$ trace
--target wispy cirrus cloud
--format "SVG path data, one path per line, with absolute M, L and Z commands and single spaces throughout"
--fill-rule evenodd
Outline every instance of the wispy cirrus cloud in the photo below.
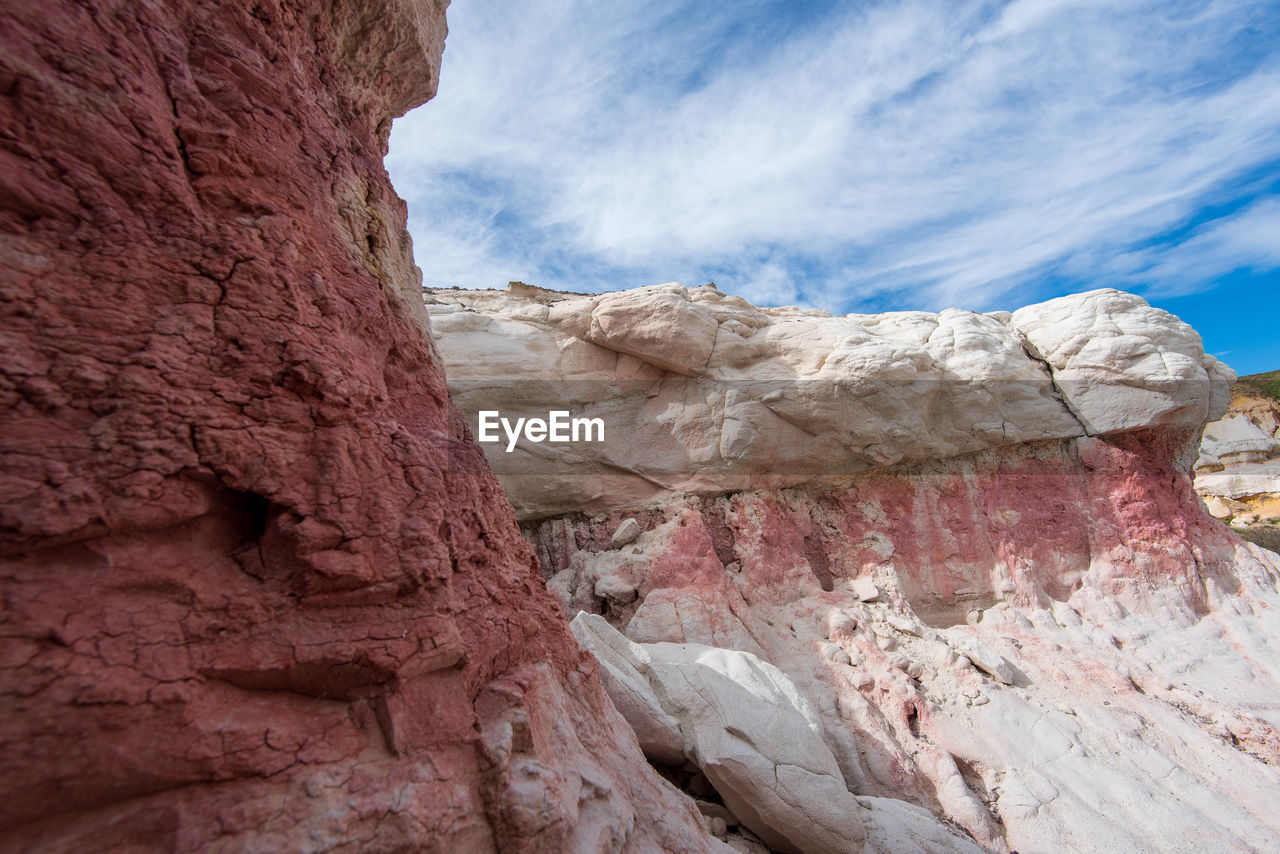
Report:
M 427 282 L 482 287 L 517 279 L 581 291 L 673 280 L 716 283 L 759 303 L 804 303 L 832 309 L 988 307 L 1047 296 L 1052 288 L 1118 285 L 1171 293 L 1205 288 L 1218 274 L 1244 266 L 1280 266 L 1263 234 L 1274 215 L 1280 147 L 1280 8 L 1268 1 L 1045 0 L 794 4 L 785 2 L 604 4 L 575 0 L 470 2 L 453 4 L 439 97 L 396 123 L 387 164 L 397 188 L 408 200 L 417 257 Z M 1209 209 L 1233 212 L 1198 224 Z
M 1112 265 L 1122 282 L 1144 288 L 1152 298 L 1183 296 L 1220 275 L 1238 270 L 1262 271 L 1280 268 L 1280 198 L 1272 196 L 1258 200 L 1231 215 L 1212 220 L 1182 236 L 1178 241 L 1152 245 L 1117 257 Z

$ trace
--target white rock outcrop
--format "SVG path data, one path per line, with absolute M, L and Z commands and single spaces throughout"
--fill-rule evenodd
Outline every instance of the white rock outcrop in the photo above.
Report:
M 750 653 L 696 644 L 640 644 L 629 640 L 600 616 L 582 612 L 570 624 L 575 637 L 600 663 L 608 693 L 636 732 L 646 756 L 668 765 L 691 759 L 717 790 L 730 814 L 775 851 L 799 854 L 855 854 L 861 850 L 899 854 L 906 852 L 977 854 L 984 849 L 922 809 L 894 799 L 854 796 L 848 789 L 836 759 L 824 741 L 821 716 L 784 673 Z
M 1152 426 L 1179 425 L 1197 427 L 1220 416 L 1228 407 L 1230 387 L 1237 377 L 1231 369 L 1204 351 L 1199 333 L 1169 313 L 1151 306 L 1135 295 L 1113 290 L 1098 290 L 1021 308 L 1012 313 L 1011 323 L 1025 338 L 1035 355 L 1046 360 L 1064 400 L 1092 436 Z
M 556 294 L 518 285 L 507 292 L 434 292 L 430 308 L 456 397 L 464 407 L 542 414 L 552 406 L 607 419 L 606 441 L 598 446 L 534 443 L 490 455 L 556 596 L 574 623 L 579 638 L 599 659 L 608 689 L 652 760 L 670 768 L 692 759 L 724 794 L 725 805 L 699 803 L 711 829 L 741 851 L 764 851 L 750 832 L 788 836 L 796 827 L 833 828 L 778 793 L 779 769 L 796 762 L 839 803 L 857 802 L 858 837 L 869 851 L 1173 851 L 1273 851 L 1280 828 L 1280 556 L 1244 541 L 1206 513 L 1188 475 L 1201 426 L 1223 414 L 1233 373 L 1204 352 L 1189 326 L 1127 294 L 1099 290 L 1008 313 L 941 312 L 839 317 L 794 309 L 758 309 L 713 289 L 668 286 L 598 296 Z M 1235 423 L 1210 430 L 1201 475 L 1261 464 L 1258 435 Z M 683 767 L 673 778 L 696 797 L 704 779 Z M 781 751 L 777 731 L 802 745 L 795 759 Z M 650 316 L 679 331 L 665 338 Z
M 628 640 L 601 617 L 582 612 L 570 624 L 578 641 L 602 663 L 607 689 L 624 717 L 631 721 L 647 754 L 665 762 L 675 761 L 673 746 L 700 768 L 736 817 L 775 851 L 799 854 L 845 854 L 862 850 L 865 837 L 859 804 L 848 790 L 834 756 L 822 740 L 818 715 L 783 673 L 749 653 L 695 644 L 638 644 Z
M 1222 413 L 1233 373 L 1204 352 L 1196 332 L 1171 315 L 1119 291 L 1094 291 L 1007 313 L 981 314 L 958 310 L 833 317 L 816 309 L 760 308 L 713 288 L 668 284 L 594 296 L 559 293 L 516 284 L 506 291 L 428 290 L 427 305 L 456 403 L 473 421 L 481 410 L 497 410 L 507 417 L 545 417 L 550 409 L 604 420 L 604 442 L 521 442 L 508 454 L 505 440 L 484 447 L 521 519 L 649 502 L 674 493 L 706 493 L 827 481 L 874 469 L 1023 443 L 1159 425 L 1197 425 Z

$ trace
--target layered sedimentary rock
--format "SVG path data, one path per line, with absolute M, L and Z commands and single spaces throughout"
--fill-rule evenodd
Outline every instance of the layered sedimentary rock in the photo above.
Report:
M 1195 467 L 1196 488 L 1215 517 L 1238 527 L 1250 538 L 1274 550 L 1280 549 L 1280 454 L 1280 403 L 1257 386 L 1243 380 L 1232 387 L 1230 407 L 1222 418 L 1206 425 Z
M 1236 537 L 1206 512 L 1189 478 L 1202 425 L 1225 410 L 1232 373 L 1206 354 L 1189 326 L 1127 294 L 1104 290 L 992 316 L 953 312 L 836 318 L 793 310 L 758 310 L 710 289 L 660 288 L 588 298 L 515 288 L 507 293 L 432 292 L 429 306 L 462 406 L 519 413 L 536 406 L 601 414 L 607 425 L 604 445 L 524 443 L 525 463 L 489 448 L 566 616 L 595 613 L 648 653 L 671 644 L 741 651 L 778 669 L 819 717 L 819 731 L 850 793 L 887 814 L 916 817 L 926 837 L 944 819 L 995 851 L 1267 850 L 1280 832 L 1274 809 L 1280 787 L 1280 559 Z M 666 766 L 692 752 L 669 735 L 698 716 L 666 702 L 640 702 L 611 676 L 607 684 L 657 766 Z M 572 467 L 559 486 L 583 500 L 583 512 L 561 513 L 560 491 L 538 492 L 540 457 Z M 611 315 L 664 318 L 679 333 L 663 344 L 657 326 L 630 341 Z M 688 451 L 683 472 L 660 466 L 672 444 Z M 599 396 L 556 399 L 550 392 L 583 388 Z M 863 813 L 868 849 L 882 837 Z M 710 325 L 689 319 L 702 311 L 717 323 L 709 348 Z M 751 383 L 792 373 L 766 390 Z M 825 459 L 828 470 L 805 470 L 801 463 Z M 770 471 L 770 454 L 789 465 Z
M 690 801 L 652 773 L 548 595 L 498 485 L 447 395 L 441 363 L 429 343 L 404 218 L 381 164 L 391 118 L 433 94 L 445 30 L 443 2 L 54 2 L 9 2 L 0 13 L 0 318 L 5 357 L 0 362 L 0 696 L 0 847 L 7 851 L 480 851 L 719 850 Z
M 672 283 L 593 297 L 545 291 L 516 283 L 506 291 L 431 290 L 427 305 L 448 364 L 451 391 L 466 414 L 498 409 L 507 417 L 545 417 L 550 405 L 605 421 L 608 442 L 520 443 L 509 454 L 505 440 L 485 447 L 522 519 L 651 501 L 679 492 L 709 494 L 734 489 L 787 486 L 830 480 L 885 466 L 951 457 L 995 447 L 1161 426 L 1195 428 L 1224 411 L 1233 373 L 1205 352 L 1191 327 L 1129 294 L 1104 290 L 992 315 L 957 310 L 832 317 L 818 310 L 760 309 L 710 286 L 690 289 Z

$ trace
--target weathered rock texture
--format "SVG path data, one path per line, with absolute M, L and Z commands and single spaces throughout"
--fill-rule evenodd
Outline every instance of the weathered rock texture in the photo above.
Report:
M 0 318 L 5 355 L 0 363 L 0 698 L 0 847 L 7 851 L 717 851 L 692 803 L 653 773 L 601 688 L 595 662 L 578 649 L 544 588 L 499 487 L 447 395 L 441 363 L 430 346 L 400 202 L 380 165 L 391 118 L 433 94 L 445 30 L 443 1 L 14 2 L 0 10 Z
M 688 643 L 638 644 L 627 639 L 600 616 L 580 611 L 571 624 L 576 638 L 601 661 L 609 694 L 636 731 L 646 754 L 674 765 L 687 758 L 705 775 L 731 814 L 774 850 L 796 854 L 845 854 L 865 847 L 868 819 L 890 838 L 873 841 L 873 850 L 903 851 L 905 845 L 893 836 L 909 835 L 909 829 L 926 830 L 937 850 L 979 854 L 983 850 L 927 813 L 908 822 L 903 815 L 880 814 L 850 792 L 835 756 L 823 740 L 821 716 L 785 674 L 749 652 Z
M 587 298 L 514 284 L 507 292 L 434 290 L 427 296 L 435 333 L 443 341 L 453 397 L 472 419 L 480 410 L 500 410 L 506 417 L 545 417 L 549 404 L 606 421 L 609 442 L 521 444 L 508 455 L 505 441 L 485 448 L 522 519 L 657 500 L 677 492 L 699 493 L 822 482 L 885 466 L 936 459 L 1021 443 L 1115 433 L 1156 426 L 1197 428 L 1224 411 L 1233 373 L 1202 349 L 1199 337 L 1187 324 L 1129 294 L 1107 290 L 988 315 L 956 310 L 833 317 L 817 310 L 760 309 L 710 286 L 688 289 L 674 283 Z
M 649 501 L 599 510 L 643 492 L 587 494 L 589 511 L 536 519 L 556 509 L 516 466 L 501 476 L 530 518 L 523 525 L 567 614 L 595 612 L 639 645 L 697 644 L 749 653 L 781 670 L 819 716 L 821 734 L 853 795 L 878 801 L 881 814 L 918 819 L 921 839 L 938 827 L 903 802 L 960 826 L 985 848 L 1018 852 L 1269 850 L 1280 833 L 1280 559 L 1240 539 L 1205 512 L 1189 477 L 1202 424 L 1224 411 L 1232 373 L 1206 355 L 1187 325 L 1129 295 L 1104 290 L 990 317 L 959 312 L 834 318 L 788 310 L 757 310 L 716 292 L 663 287 L 637 293 L 573 299 L 536 292 L 431 294 L 447 364 L 485 352 L 483 369 L 506 383 L 459 382 L 460 398 L 507 412 L 530 404 L 524 397 L 501 400 L 526 363 L 532 382 L 546 378 L 547 366 L 614 392 L 592 411 L 617 414 L 604 448 L 571 447 L 584 473 L 650 481 Z M 624 346 L 612 321 L 595 323 L 600 306 L 644 316 L 650 298 L 692 338 L 701 327 L 680 315 L 705 310 L 719 324 L 711 351 L 671 341 L 662 366 L 648 357 L 656 331 Z M 863 393 L 825 403 L 802 380 L 725 403 L 740 385 L 720 381 L 718 399 L 692 384 L 732 379 L 740 354 L 753 370 L 792 366 L 800 380 L 831 370 Z M 771 452 L 791 461 L 830 447 L 838 482 L 800 471 L 785 489 L 752 479 Z M 685 448 L 710 449 L 683 473 L 645 467 L 671 435 Z M 653 739 L 663 719 L 654 715 L 643 742 L 656 763 L 670 762 L 671 743 Z M 932 380 L 931 393 L 891 381 L 895 371 Z M 642 408 L 626 405 L 630 377 L 641 377 Z M 864 812 L 868 849 L 884 837 Z M 659 710 L 683 727 L 689 715 L 662 704 Z M 789 429 L 805 408 L 816 412 L 800 431 Z M 577 402 L 543 398 L 538 405 L 574 409 Z M 749 489 L 728 489 L 745 468 Z M 644 704 L 619 702 L 631 719 Z M 737 406 L 764 415 L 733 419 Z M 699 389 L 683 399 L 669 389 Z
M 1232 387 L 1230 406 L 1225 416 L 1205 427 L 1199 455 L 1195 465 L 1195 485 L 1210 512 L 1216 517 L 1237 527 L 1247 537 L 1274 550 L 1280 550 L 1280 402 L 1257 385 L 1243 380 Z

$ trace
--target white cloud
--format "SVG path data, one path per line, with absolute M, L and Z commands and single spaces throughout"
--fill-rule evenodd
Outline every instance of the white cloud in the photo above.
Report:
M 453 5 L 439 97 L 396 123 L 387 163 L 398 190 L 409 199 L 416 250 L 427 281 L 496 287 L 512 277 L 577 290 L 683 278 L 692 283 L 711 279 L 758 302 L 802 301 L 840 311 L 870 297 L 924 307 L 991 307 L 1049 269 L 1087 280 L 1101 269 L 1132 275 L 1133 246 L 1186 222 L 1231 181 L 1280 157 L 1280 64 L 1269 54 L 1252 62 L 1239 52 L 1248 27 L 1276 11 L 1268 3 L 1021 0 L 1012 3 L 903 1 L 850 8 L 807 25 L 774 18 L 786 4 L 760 2 L 609 4 L 564 0 L 471 2 Z M 1223 240 L 1214 249 L 1270 257 L 1261 242 Z M 1149 282 L 1167 274 L 1186 288 L 1191 278 L 1148 260 Z
M 1151 298 L 1170 298 L 1203 290 L 1216 278 L 1240 269 L 1250 269 L 1260 272 L 1280 268 L 1280 200 L 1273 197 L 1264 199 L 1230 215 L 1209 222 L 1194 231 L 1191 236 L 1177 244 L 1153 247 L 1120 256 L 1113 266 L 1123 273 L 1126 286 L 1143 292 Z

